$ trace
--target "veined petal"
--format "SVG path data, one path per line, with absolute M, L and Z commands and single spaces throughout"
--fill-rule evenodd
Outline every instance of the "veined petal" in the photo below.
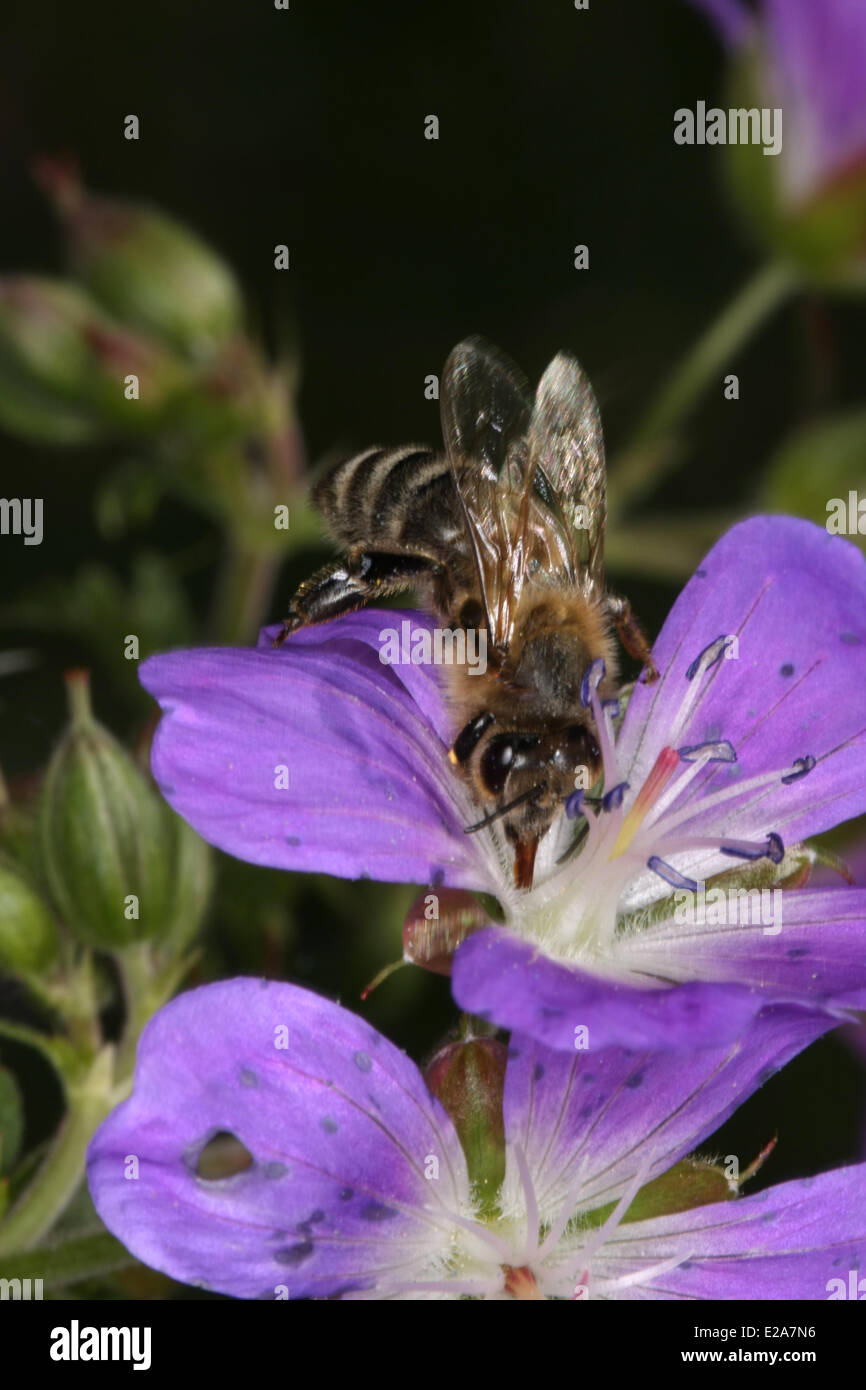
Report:
M 778 891 L 770 912 L 778 911 L 779 921 L 684 925 L 672 920 L 655 924 L 623 940 L 617 951 L 624 964 L 651 977 L 678 980 L 735 980 L 762 990 L 766 998 L 866 1009 L 866 889 L 840 887 Z M 738 908 L 732 903 L 731 916 Z
M 671 987 L 638 987 L 586 971 L 543 955 L 533 944 L 500 927 L 479 931 L 458 946 L 452 969 L 452 994 L 462 1009 L 494 1021 L 501 1027 L 529 1034 L 550 1048 L 571 1053 L 580 1027 L 588 1030 L 589 1048 L 596 1049 L 618 1044 L 671 1050 L 713 1047 L 737 1037 L 766 1001 L 757 990 L 740 984 L 695 982 Z
M 676 838 L 761 840 L 776 832 L 787 845 L 823 831 L 866 811 L 866 559 L 853 544 L 808 522 L 789 517 L 757 517 L 734 526 L 714 547 L 679 596 L 653 649 L 662 678 L 652 685 L 638 683 L 629 702 L 617 746 L 618 770 L 632 787 L 641 787 L 664 747 L 693 748 L 726 740 L 735 751 L 736 761 L 709 761 L 658 821 L 676 819 Z M 676 857 L 676 868 L 693 879 L 705 879 L 732 864 L 717 852 L 699 850 Z M 695 663 L 721 636 L 737 639 L 707 671 L 695 674 Z M 634 906 L 653 893 L 651 873 L 634 880 L 625 905 Z M 806 774 L 782 779 L 799 759 L 816 760 Z M 708 798 L 742 783 L 744 792 L 714 803 Z M 747 789 L 748 780 L 776 771 L 779 776 Z
M 832 1026 L 831 1021 L 802 1010 L 768 1006 L 731 1044 L 685 1054 L 614 1047 L 555 1053 L 524 1034 L 512 1033 L 504 1097 L 505 1132 L 508 1143 L 523 1146 L 540 1210 L 550 1219 L 569 1197 L 572 1211 L 590 1209 L 617 1200 L 638 1173 L 648 1182 L 691 1152 L 780 1067 Z
M 169 803 L 210 843 L 248 862 L 274 867 L 394 881 L 484 887 L 485 868 L 480 847 L 462 831 L 474 814 L 448 761 L 448 717 L 436 673 L 430 666 L 381 664 L 378 636 L 383 627 L 409 618 L 415 630 L 427 621 L 415 615 L 369 611 L 295 633 L 281 649 L 203 649 L 152 656 L 141 667 L 141 680 L 165 711 L 154 739 L 152 761 L 155 778 Z
M 438 1273 L 448 1256 L 454 1216 L 469 1202 L 469 1186 L 464 1156 L 452 1124 L 410 1059 L 363 1021 L 329 1001 L 292 985 L 237 978 L 179 995 L 151 1020 L 140 1041 L 133 1094 L 99 1128 L 88 1150 L 88 1176 L 94 1203 L 106 1226 L 141 1260 L 179 1280 L 245 1298 L 332 1296 L 376 1287 L 381 1293 Z M 235 1135 L 252 1155 L 252 1166 L 232 1177 L 210 1182 L 196 1175 L 197 1160 L 208 1141 L 221 1131 Z
M 629 1299 L 826 1300 L 832 1295 L 848 1298 L 831 1281 L 855 1286 L 866 1263 L 866 1165 L 855 1165 L 810 1178 L 788 1182 L 728 1203 L 706 1206 L 670 1216 L 621 1225 L 599 1253 L 597 1272 L 606 1285 L 604 1296 Z M 616 1286 L 616 1281 L 657 1266 L 665 1260 L 682 1261 L 649 1281 Z

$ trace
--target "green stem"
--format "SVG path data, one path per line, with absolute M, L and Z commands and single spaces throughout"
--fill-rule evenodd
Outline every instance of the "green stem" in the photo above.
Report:
M 126 1020 L 121 1041 L 118 1047 L 115 1069 L 115 1086 L 113 1102 L 118 1103 L 128 1092 L 133 1075 L 138 1044 L 142 1030 L 149 1020 L 173 995 L 196 959 L 197 953 L 191 952 L 179 957 L 171 957 L 166 964 L 159 965 L 148 943 L 142 943 L 118 953 L 116 960 L 122 978 L 126 1007 Z
M 110 1109 L 113 1073 L 113 1048 L 109 1045 L 100 1052 L 84 1081 L 69 1085 L 67 1112 L 46 1158 L 33 1180 L 0 1224 L 0 1255 L 31 1248 L 47 1234 L 76 1192 L 84 1171 L 86 1149 L 95 1130 Z
M 78 1236 L 34 1250 L 13 1252 L 4 1256 L 0 1262 L 0 1278 L 42 1278 L 53 1293 L 58 1289 L 120 1269 L 135 1265 L 135 1259 L 117 1240 L 106 1232 Z
M 115 1073 L 117 1078 L 123 1080 L 132 1075 L 138 1042 L 142 1029 L 155 1009 L 151 1005 L 151 985 L 153 973 L 152 961 L 148 944 L 144 943 L 131 947 L 118 954 L 116 958 L 122 979 L 126 1006 L 126 1019 L 122 1040 L 118 1049 Z
M 35 1029 L 23 1024 L 19 1024 L 4 1018 L 0 1018 L 0 1037 L 5 1037 L 39 1051 L 52 1065 L 65 1086 L 67 1075 L 73 1075 L 78 1056 L 66 1039 L 42 1033 Z
M 793 290 L 798 282 L 795 270 L 780 262 L 769 262 L 753 276 L 705 332 L 677 367 L 641 422 L 631 442 L 612 473 L 611 489 L 618 511 L 637 502 L 670 471 L 676 461 L 676 453 L 670 446 L 670 437 L 676 426 L 714 377 L 721 375 L 734 356 L 756 330 Z
M 211 624 L 212 635 L 218 642 L 247 643 L 254 641 L 260 626 L 267 617 L 280 564 L 279 555 L 255 553 L 235 538 L 230 538 L 228 551 L 223 564 Z

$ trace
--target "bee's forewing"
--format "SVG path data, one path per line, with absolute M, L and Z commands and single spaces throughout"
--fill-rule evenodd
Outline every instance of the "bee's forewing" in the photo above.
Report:
M 548 366 L 539 383 L 529 428 L 527 473 L 535 480 L 535 490 L 543 492 L 546 482 L 555 496 L 558 506 L 575 535 L 575 544 L 583 579 L 591 588 L 601 593 L 604 586 L 604 539 L 606 508 L 606 473 L 603 436 L 599 409 L 590 382 L 577 360 L 568 354 L 560 352 Z

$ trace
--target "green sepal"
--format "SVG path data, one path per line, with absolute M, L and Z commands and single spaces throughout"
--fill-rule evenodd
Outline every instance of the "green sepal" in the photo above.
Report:
M 118 949 L 138 941 L 162 939 L 172 927 L 176 891 L 170 877 L 175 858 L 175 834 L 158 794 L 115 738 L 94 719 L 90 706 L 85 672 L 72 672 L 67 678 L 73 715 L 45 774 L 39 805 L 39 836 L 44 873 L 55 907 L 71 932 L 84 942 L 102 949 Z
M 506 1047 L 495 1039 L 476 1037 L 448 1044 L 437 1053 L 425 1071 L 425 1079 L 429 1088 L 445 1107 L 457 1131 L 465 1156 L 474 1199 L 480 1216 L 494 1214 L 505 1172 L 505 1138 L 502 1103 L 507 1055 Z

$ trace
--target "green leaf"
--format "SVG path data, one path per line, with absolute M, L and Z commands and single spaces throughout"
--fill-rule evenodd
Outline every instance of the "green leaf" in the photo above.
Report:
M 23 1114 L 20 1093 L 16 1080 L 8 1069 L 0 1067 L 0 1174 L 7 1173 L 12 1169 L 20 1152 L 23 1132 Z
M 44 1280 L 45 1292 L 50 1296 L 58 1290 L 95 1276 L 136 1264 L 136 1260 L 119 1241 L 105 1231 L 101 1231 L 26 1251 L 16 1252 L 0 1257 L 0 1279 L 27 1278 Z

